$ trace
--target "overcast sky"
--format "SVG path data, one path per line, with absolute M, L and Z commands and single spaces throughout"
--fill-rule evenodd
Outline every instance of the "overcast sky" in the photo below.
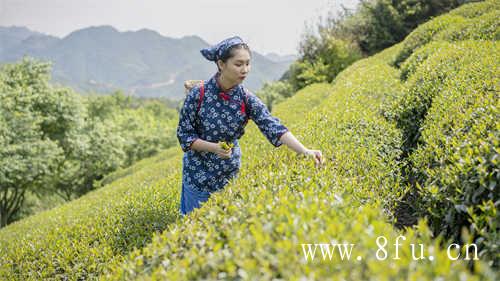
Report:
M 155 30 L 164 36 L 178 38 L 188 35 L 198 35 L 210 44 L 214 44 L 227 37 L 238 35 L 248 42 L 251 48 L 261 53 L 275 52 L 279 54 L 296 54 L 300 36 L 304 30 L 305 23 L 315 23 L 320 16 L 324 16 L 329 11 L 340 9 L 341 4 L 348 8 L 353 8 L 358 0 L 214 0 L 183 0 L 179 1 L 157 0 L 0 0 L 0 26 L 25 26 L 29 29 L 62 38 L 75 30 L 91 26 L 111 25 L 120 31 L 134 31 L 144 28 Z

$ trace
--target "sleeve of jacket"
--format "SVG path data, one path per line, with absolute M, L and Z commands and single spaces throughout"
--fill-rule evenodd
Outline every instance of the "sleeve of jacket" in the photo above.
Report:
M 281 146 L 283 143 L 279 140 L 281 136 L 285 133 L 289 131 L 287 127 L 282 124 L 281 123 L 280 119 L 272 116 L 267 108 L 263 102 L 254 94 L 247 91 L 247 94 L 250 119 L 254 121 L 264 136 L 268 139 L 270 143 L 277 147 Z
M 179 121 L 177 129 L 177 137 L 181 147 L 184 152 L 188 151 L 195 140 L 199 138 L 199 136 L 195 128 L 195 121 L 197 108 L 200 95 L 200 86 L 195 86 L 190 90 L 185 99 L 179 115 Z

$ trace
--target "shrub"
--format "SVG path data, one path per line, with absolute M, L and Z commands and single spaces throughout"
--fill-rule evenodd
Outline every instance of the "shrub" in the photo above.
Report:
M 412 94 L 421 96 L 433 92 L 432 102 L 422 107 L 425 114 L 415 129 L 421 132 L 418 149 L 411 155 L 410 160 L 414 177 L 417 181 L 420 198 L 415 205 L 422 215 L 428 216 L 430 225 L 435 231 L 460 242 L 462 227 L 467 227 L 470 237 L 463 243 L 476 243 L 481 250 L 480 257 L 488 259 L 497 267 L 499 262 L 498 249 L 498 235 L 500 218 L 496 205 L 500 198 L 497 188 L 500 177 L 498 172 L 499 144 L 499 112 L 498 86 L 500 81 L 498 77 L 498 65 L 500 50 L 500 44 L 491 42 L 464 42 L 457 45 L 451 45 L 446 49 L 434 55 L 415 73 L 416 79 L 421 80 L 424 74 L 426 82 L 433 83 L 432 89 L 416 84 Z M 427 71 L 430 69 L 439 69 L 439 72 Z M 447 73 L 445 78 L 440 73 Z
M 0 280 L 35 280 L 50 279 L 77 280 L 96 279 L 105 272 L 107 267 L 114 263 L 119 263 L 128 252 L 146 245 L 154 233 L 162 231 L 166 226 L 179 218 L 178 204 L 180 180 L 176 164 L 180 161 L 179 152 L 178 147 L 170 149 L 177 151 L 174 157 L 155 164 L 153 160 L 143 160 L 149 162 L 148 169 L 142 169 L 130 176 L 124 177 L 101 189 L 92 192 L 67 204 L 29 217 L 21 221 L 15 222 L 0 230 Z M 165 155 L 171 155 L 173 152 L 166 150 Z
M 453 25 L 442 31 L 437 35 L 435 40 L 457 41 L 466 40 L 493 40 L 495 41 L 500 39 L 500 27 L 499 25 L 500 9 L 498 9 L 482 15 L 475 18 L 467 19 L 459 24 Z
M 393 64 L 396 66 L 400 66 L 413 52 L 413 51 L 426 44 L 432 41 L 433 37 L 442 30 L 449 28 L 451 26 L 458 25 L 462 24 L 465 20 L 463 17 L 450 15 L 447 14 L 436 19 L 428 22 L 421 25 L 416 29 L 402 42 L 403 46 L 401 50 L 394 59 Z
M 390 212 L 405 190 L 402 151 L 405 131 L 422 130 L 421 143 L 409 156 L 423 194 L 414 204 L 429 207 L 431 226 L 439 230 L 435 215 L 441 213 L 445 224 L 448 211 L 452 220 L 458 217 L 451 209 L 468 212 L 470 219 L 469 239 L 481 245 L 483 258 L 489 258 L 497 252 L 496 197 L 490 194 L 498 179 L 498 76 L 498 44 L 493 42 L 466 41 L 458 43 L 437 42 L 416 51 L 407 61 L 407 82 L 401 83 L 399 70 L 388 63 L 404 46 L 400 44 L 367 59 L 358 61 L 337 75 L 332 86 L 326 83 L 309 85 L 275 108 L 274 112 L 307 147 L 322 149 L 326 162 L 325 169 L 315 169 L 311 159 L 305 159 L 288 150 L 275 150 L 251 122 L 241 143 L 243 154 L 241 174 L 184 219 L 178 221 L 171 216 L 172 204 L 167 204 L 166 219 L 174 219 L 173 223 L 159 223 L 167 231 L 153 235 L 149 245 L 122 256 L 135 246 L 144 246 L 152 236 L 138 220 L 153 223 L 164 218 L 157 197 L 173 202 L 178 195 L 181 158 L 174 157 L 168 161 L 169 172 L 162 170 L 167 161 L 139 169 L 139 174 L 119 179 L 85 203 L 100 207 L 112 197 L 121 204 L 124 190 L 135 188 L 127 195 L 140 199 L 127 201 L 120 214 L 106 216 L 105 210 L 116 209 L 103 207 L 94 213 L 86 209 L 69 221 L 83 220 L 81 234 L 61 228 L 52 232 L 45 230 L 25 239 L 0 239 L 2 249 L 12 244 L 1 261 L 7 277 L 39 277 L 36 271 L 47 272 L 49 278 L 96 278 L 115 280 L 142 279 L 192 280 L 196 279 L 291 280 L 311 279 L 380 280 L 495 280 L 496 273 L 481 261 L 473 261 L 470 270 L 464 260 L 450 261 L 443 246 L 449 242 L 442 236 L 435 237 L 423 218 L 414 228 L 396 230 Z M 329 243 L 354 242 L 359 260 L 342 260 L 336 255 L 331 260 L 308 262 L 303 258 L 301 243 Z M 392 242 L 399 235 L 406 236 L 398 259 L 376 260 L 376 237 L 382 235 Z M 107 250 L 104 255 L 97 247 L 89 252 L 85 251 L 70 265 L 71 257 L 79 252 L 59 250 L 57 245 L 69 245 L 74 242 L 82 248 L 102 243 Z M 425 256 L 433 255 L 434 259 L 413 260 L 409 243 L 426 245 Z M 1 234 L 6 237 L 26 237 L 31 223 L 27 222 Z M 65 218 L 48 216 L 34 222 L 63 226 L 70 225 Z M 397 121 L 410 117 L 406 113 L 415 110 L 422 120 L 405 121 L 406 130 L 399 129 Z M 9 258 L 18 262 L 26 258 L 26 266 L 13 273 Z M 88 235 L 94 227 L 89 221 L 97 217 L 96 229 L 102 229 L 102 236 Z M 45 248 L 40 266 L 29 258 Z M 60 272 L 44 268 L 56 263 Z M 385 107 L 401 100 L 401 107 Z M 60 241 L 55 238 L 60 232 L 64 237 Z M 139 215 L 147 205 L 147 215 Z M 39 243 L 43 234 L 50 238 Z M 436 188 L 443 189 L 443 195 L 435 192 Z M 81 274 L 82 263 L 88 271 Z M 112 255 L 109 249 L 119 249 Z M 15 254 L 18 247 L 23 254 Z M 49 255 L 60 251 L 63 255 Z
M 498 0 L 488 0 L 484 1 L 480 1 L 480 2 L 468 5 L 464 5 L 453 10 L 448 13 L 450 15 L 459 16 L 467 18 L 475 18 L 480 16 L 493 10 L 498 10 L 500 4 Z
M 398 72 L 383 59 L 395 50 L 389 50 L 375 57 L 357 62 L 338 76 L 332 88 L 324 84 L 308 86 L 286 101 L 277 106 L 275 112 L 305 144 L 322 149 L 327 161 L 325 169 L 315 170 L 310 159 L 304 161 L 288 151 L 277 151 L 271 148 L 263 137 L 244 138 L 241 142 L 244 153 L 241 175 L 180 223 L 171 226 L 163 234 L 155 236 L 151 244 L 130 254 L 125 261 L 103 279 L 110 280 L 159 279 L 192 280 L 196 279 L 289 280 L 311 279 L 320 280 L 331 278 L 358 280 L 370 279 L 389 280 L 416 278 L 420 280 L 469 278 L 486 278 L 487 270 L 478 263 L 473 275 L 466 270 L 463 262 L 446 262 L 446 254 L 439 246 L 440 241 L 431 239 L 432 234 L 422 221 L 416 229 L 405 232 L 409 242 L 430 245 L 437 262 L 425 261 L 419 264 L 411 259 L 408 243 L 400 260 L 380 261 L 375 258 L 376 236 L 383 235 L 392 241 L 399 233 L 386 220 L 383 214 L 383 202 L 394 200 L 399 191 L 398 159 L 401 136 L 395 127 L 378 114 L 379 105 L 385 98 L 386 90 L 399 85 Z M 356 245 L 356 253 L 363 257 L 360 261 L 342 261 L 336 256 L 332 260 L 308 262 L 304 260 L 300 243 L 348 241 Z M 254 125 L 247 131 L 247 135 L 259 135 Z M 311 97 L 320 97 L 321 103 L 308 104 Z
M 268 82 L 264 83 L 264 85 L 260 90 L 255 93 L 263 102 L 271 113 L 275 105 L 281 102 L 290 97 L 294 94 L 291 83 L 280 81 L 275 82 Z
M 404 46 L 394 59 L 392 63 L 398 67 L 417 49 L 434 40 L 454 41 L 475 39 L 476 40 L 498 40 L 499 36 L 499 32 L 498 20 L 500 9 L 500 3 L 496 0 L 493 0 L 482 3 L 473 3 L 467 4 L 445 15 L 439 17 L 421 25 L 416 29 L 404 40 L 403 45 Z
M 361 52 L 357 46 L 351 42 L 334 38 L 325 34 L 321 39 L 312 39 L 315 43 L 310 43 L 311 45 L 318 44 L 302 59 L 297 61 L 290 67 L 289 82 L 295 91 L 304 87 L 315 83 L 332 82 L 339 73 L 353 63 L 362 57 Z

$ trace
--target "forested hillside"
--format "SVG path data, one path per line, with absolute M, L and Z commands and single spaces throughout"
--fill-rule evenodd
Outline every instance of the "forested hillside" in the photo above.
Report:
M 107 96 L 82 96 L 65 87 L 55 86 L 50 83 L 50 64 L 30 59 L 25 59 L 17 63 L 3 65 L 0 69 L 0 184 L 2 190 L 0 197 L 0 209 L 1 227 L 14 221 L 72 200 L 100 186 L 104 177 L 110 173 L 129 166 L 141 159 L 153 156 L 158 152 L 176 144 L 175 129 L 178 114 L 174 104 L 165 100 L 143 100 L 126 96 L 120 92 Z

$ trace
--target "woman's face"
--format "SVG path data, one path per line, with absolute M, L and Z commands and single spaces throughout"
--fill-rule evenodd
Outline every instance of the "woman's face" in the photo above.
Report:
M 251 68 L 250 61 L 250 56 L 249 52 L 245 49 L 234 49 L 233 52 L 234 56 L 228 59 L 225 63 L 219 60 L 219 65 L 221 73 L 223 79 L 233 84 L 237 84 L 242 82 L 247 76 Z

